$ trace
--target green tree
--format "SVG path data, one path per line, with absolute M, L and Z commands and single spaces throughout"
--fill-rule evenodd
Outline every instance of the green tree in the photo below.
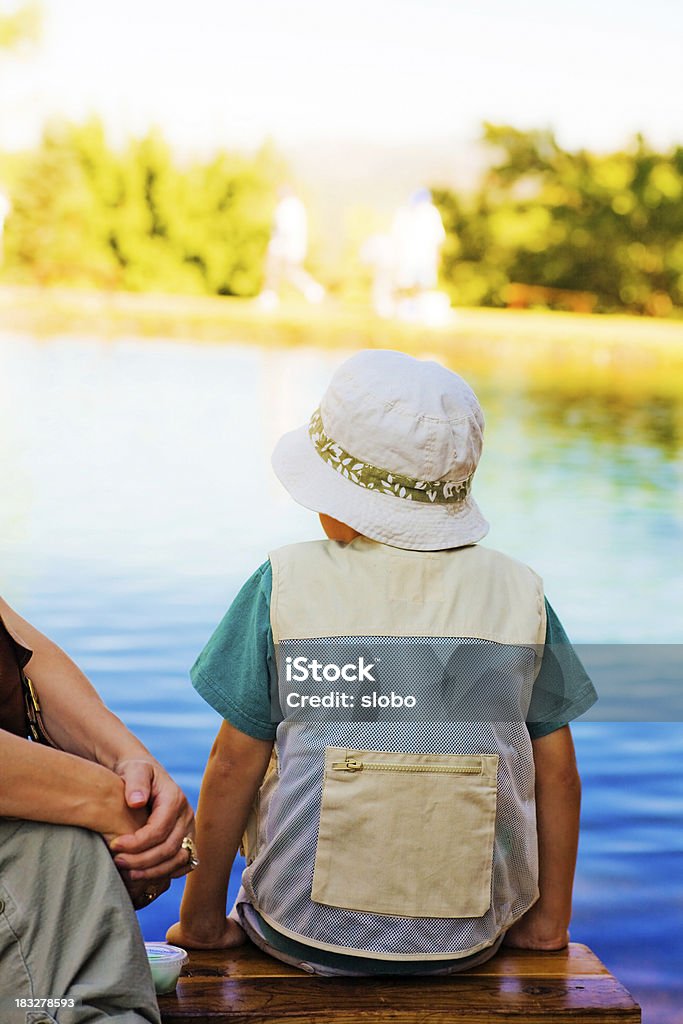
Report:
M 100 126 L 95 121 L 84 127 L 52 126 L 46 129 L 39 151 L 25 158 L 17 172 L 12 191 L 13 210 L 7 222 L 5 252 L 7 268 L 22 279 L 48 285 L 62 281 L 79 285 L 95 284 L 107 286 L 117 284 L 117 266 L 114 255 L 105 243 L 106 231 L 101 203 L 89 180 L 89 172 L 93 162 L 108 156 Z M 102 151 L 95 157 L 98 146 Z
M 160 133 L 154 131 L 118 152 L 110 148 L 100 122 L 94 119 L 80 125 L 62 124 L 48 127 L 37 153 L 27 154 L 15 176 L 12 198 L 14 210 L 7 224 L 6 256 L 8 271 L 21 279 L 104 287 L 234 295 L 254 295 L 260 287 L 263 261 L 270 230 L 277 166 L 269 150 L 249 159 L 221 153 L 207 162 L 180 166 Z
M 466 200 L 446 190 L 435 194 L 449 234 L 444 256 L 444 276 L 457 301 L 503 305 L 510 282 L 553 289 L 595 294 L 599 309 L 666 314 L 683 301 L 683 152 L 679 146 L 669 153 L 655 153 L 640 136 L 625 150 L 605 155 L 564 150 L 550 131 L 521 131 L 510 126 L 484 125 L 484 141 L 496 154 L 476 193 Z
M 24 3 L 18 8 L 8 13 L 0 13 L 0 50 L 13 50 L 25 43 L 35 43 L 40 37 L 42 26 L 42 6 L 39 2 Z

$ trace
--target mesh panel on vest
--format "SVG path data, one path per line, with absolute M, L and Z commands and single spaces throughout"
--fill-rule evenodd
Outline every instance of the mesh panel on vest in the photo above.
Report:
M 244 872 L 243 883 L 251 902 L 275 924 L 311 943 L 327 944 L 391 957 L 426 954 L 464 955 L 474 948 L 486 946 L 527 910 L 537 897 L 537 847 L 535 821 L 533 755 L 525 720 L 533 683 L 534 651 L 527 647 L 511 647 L 469 638 L 330 637 L 311 640 L 287 640 L 278 644 L 279 704 L 286 712 L 276 731 L 280 777 L 264 790 L 259 813 L 259 836 L 256 856 Z M 321 802 L 325 752 L 327 746 L 368 750 L 460 755 L 499 754 L 497 803 L 490 908 L 481 918 L 419 918 L 360 912 L 313 902 L 311 895 Z M 314 720 L 286 707 L 292 683 L 285 680 L 285 658 L 303 657 L 338 664 L 346 662 L 351 651 L 365 652 L 370 663 L 391 666 L 378 685 L 364 687 L 383 691 L 388 684 L 415 695 L 421 712 L 397 712 L 317 711 Z M 486 714 L 451 715 L 464 707 L 447 692 L 449 678 L 462 677 L 467 663 L 472 671 L 464 687 L 469 711 L 476 708 L 473 691 L 481 680 L 495 681 L 499 721 Z M 456 665 L 459 672 L 444 673 L 443 667 Z M 327 682 L 318 691 L 332 689 Z

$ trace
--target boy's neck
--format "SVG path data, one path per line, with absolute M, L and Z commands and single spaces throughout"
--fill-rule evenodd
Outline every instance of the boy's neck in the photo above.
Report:
M 348 543 L 358 537 L 362 536 L 360 533 L 348 525 L 329 516 L 323 513 L 319 513 L 319 518 L 324 531 L 327 536 L 330 540 Z

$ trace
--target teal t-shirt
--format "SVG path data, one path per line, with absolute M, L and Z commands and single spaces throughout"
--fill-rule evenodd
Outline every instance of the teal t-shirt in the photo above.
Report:
M 270 619 L 272 574 L 270 562 L 266 560 L 246 582 L 191 669 L 191 679 L 196 690 L 220 715 L 241 732 L 260 740 L 274 740 L 278 723 L 272 717 L 271 693 L 277 692 L 277 668 Z M 546 600 L 547 620 L 544 657 L 534 687 L 534 694 L 561 694 L 561 701 L 548 701 L 557 711 L 551 720 L 546 720 L 542 710 L 542 696 L 535 709 L 533 697 L 527 728 L 532 739 L 537 739 L 566 725 L 589 709 L 598 698 L 594 687 L 553 609 Z M 288 939 L 260 919 L 263 931 L 271 945 L 286 954 L 332 967 L 349 968 L 349 956 L 325 951 Z M 354 956 L 352 969 L 373 973 L 415 973 L 424 969 L 424 964 L 398 961 L 391 962 Z M 430 969 L 451 965 L 453 960 L 429 961 Z

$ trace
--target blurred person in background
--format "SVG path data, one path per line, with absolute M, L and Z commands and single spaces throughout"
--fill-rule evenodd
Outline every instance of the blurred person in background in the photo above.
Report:
M 303 266 L 308 251 L 308 218 L 305 205 L 289 186 L 283 186 L 279 191 L 279 200 L 275 209 L 272 233 L 266 257 L 265 285 L 259 297 L 259 304 L 266 309 L 275 308 L 279 303 L 281 290 L 284 283 L 288 283 L 301 293 L 309 303 L 321 303 L 325 294 L 324 287 L 308 273 Z
M 395 216 L 392 228 L 392 236 L 395 252 L 395 274 L 396 314 L 399 318 L 438 325 L 451 319 L 450 302 L 446 294 L 437 290 L 441 248 L 446 236 L 441 216 L 427 188 L 422 187 L 413 193 L 408 203 L 400 207 Z
M 363 244 L 360 251 L 360 259 L 363 264 L 370 267 L 372 272 L 372 289 L 371 294 L 373 309 L 378 316 L 385 319 L 393 317 L 396 311 L 395 282 L 395 248 L 390 234 L 373 234 Z
M 398 209 L 394 220 L 393 235 L 396 248 L 396 285 L 399 290 L 424 292 L 437 287 L 440 251 L 445 238 L 445 232 L 439 211 L 433 203 L 430 191 L 426 188 L 419 188 L 411 197 L 408 203 Z
M 6 194 L 0 189 L 0 265 L 2 264 L 3 256 L 3 246 L 4 228 L 6 220 L 12 208 L 11 202 Z

